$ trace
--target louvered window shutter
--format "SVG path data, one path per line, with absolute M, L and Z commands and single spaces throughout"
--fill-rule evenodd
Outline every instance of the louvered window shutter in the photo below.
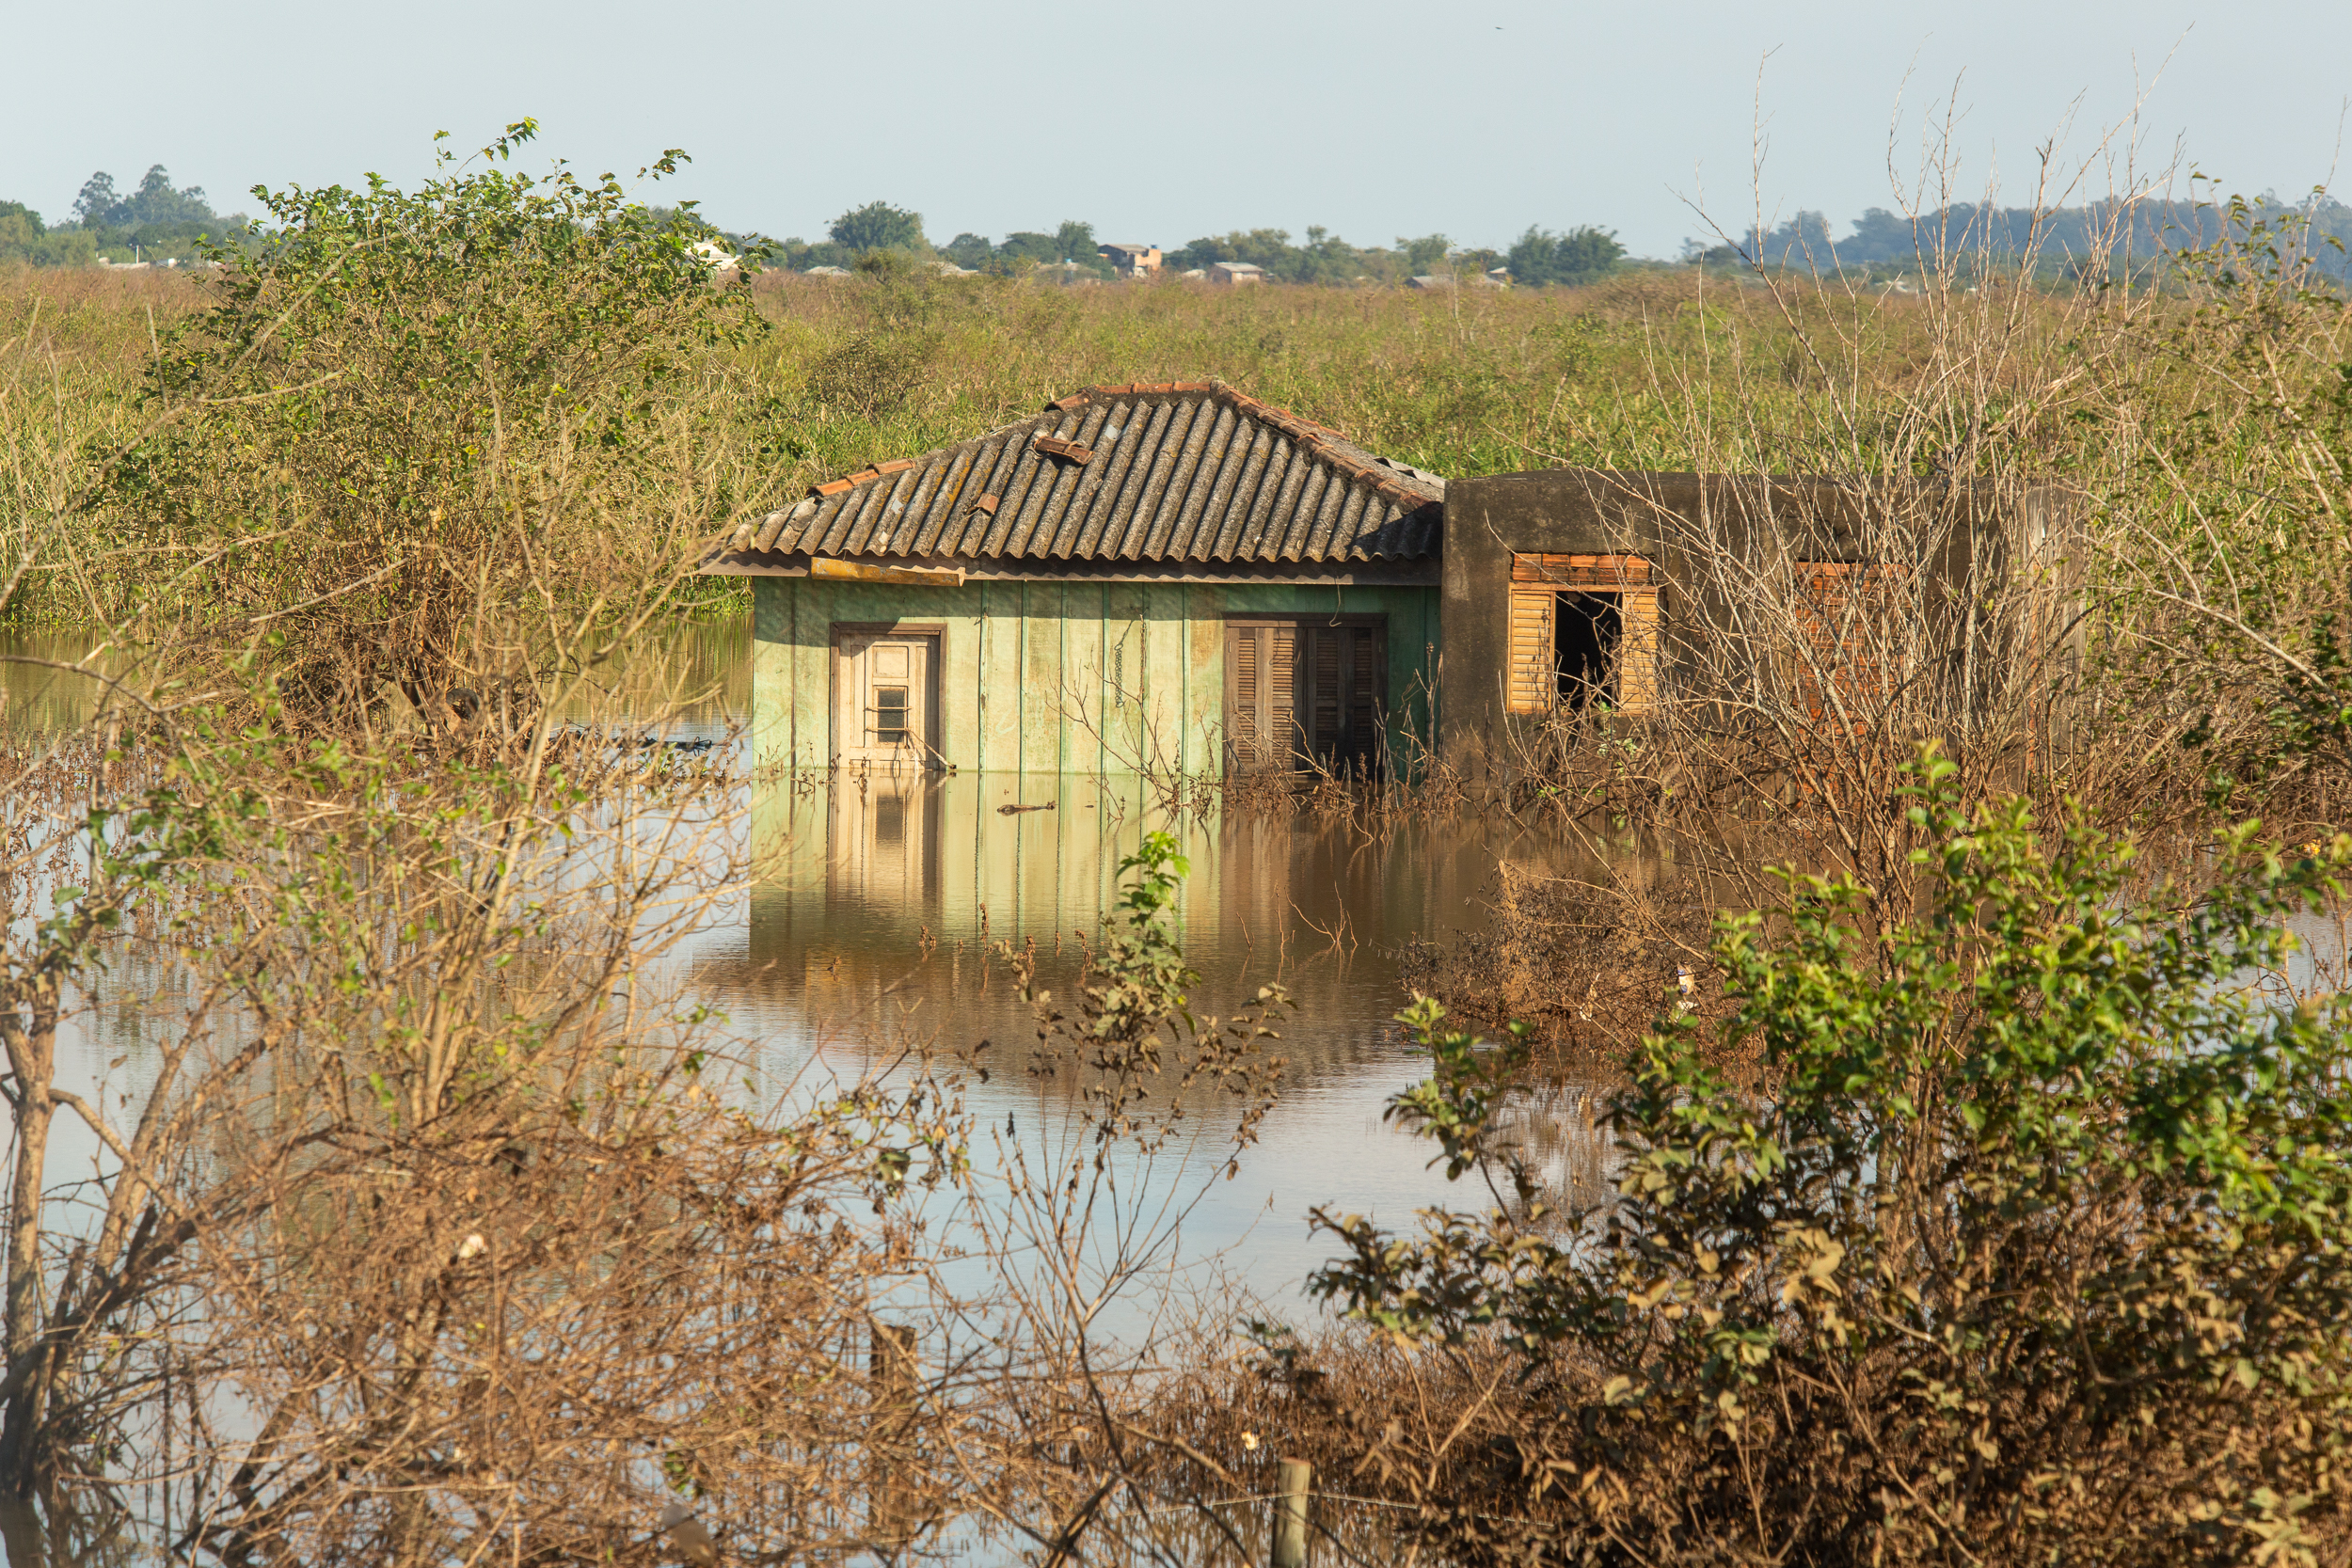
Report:
M 1621 626 L 1617 659 L 1616 705 L 1621 713 L 1649 713 L 1657 705 L 1660 632 L 1660 595 L 1655 589 L 1626 591 L 1621 599 Z
M 1347 628 L 1314 628 L 1311 632 L 1311 721 L 1312 749 L 1316 755 L 1329 758 L 1342 743 L 1343 714 L 1341 682 L 1343 641 L 1348 635 Z
M 1263 695 L 1261 675 L 1263 634 L 1260 628 L 1244 626 L 1230 629 L 1228 651 L 1233 687 L 1231 723 L 1237 765 L 1248 768 L 1263 765 L 1264 743 L 1263 708 Z
M 1517 714 L 1541 714 L 1549 711 L 1556 705 L 1558 681 L 1554 651 L 1555 590 L 1514 587 L 1510 595 L 1506 684 L 1507 711 Z
M 1382 664 L 1385 657 L 1384 640 L 1378 627 L 1365 626 L 1352 629 L 1352 665 L 1348 697 L 1349 715 L 1347 749 L 1353 755 L 1373 760 L 1378 756 L 1381 723 Z
M 1279 761 L 1298 749 L 1300 741 L 1296 705 L 1296 690 L 1299 660 L 1298 629 L 1295 625 L 1279 625 L 1268 628 L 1271 650 L 1263 675 L 1266 691 L 1266 761 Z

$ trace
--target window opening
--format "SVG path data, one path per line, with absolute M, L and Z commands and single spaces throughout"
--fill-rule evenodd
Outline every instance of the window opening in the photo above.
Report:
M 1554 610 L 1554 661 L 1557 701 L 1562 706 L 1580 709 L 1598 704 L 1614 705 L 1617 700 L 1616 678 L 1623 627 L 1623 610 L 1619 595 L 1613 594 L 1563 592 L 1556 595 Z

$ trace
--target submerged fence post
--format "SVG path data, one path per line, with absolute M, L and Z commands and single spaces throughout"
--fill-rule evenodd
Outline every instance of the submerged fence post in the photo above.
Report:
M 1280 1461 L 1278 1495 L 1275 1509 L 1271 1568 L 1308 1568 L 1310 1546 L 1309 1524 L 1312 1466 L 1309 1461 L 1285 1457 Z
M 872 1323 L 869 1368 L 869 1528 L 879 1543 L 892 1551 L 906 1544 L 913 1535 L 916 1511 L 902 1472 L 915 1422 L 917 1330 L 912 1325 L 897 1325 Z

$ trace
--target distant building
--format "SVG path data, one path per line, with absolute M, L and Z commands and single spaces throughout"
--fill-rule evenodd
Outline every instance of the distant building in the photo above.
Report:
M 1259 284 L 1265 281 L 1267 275 L 1263 269 L 1254 264 L 1237 261 L 1219 261 L 1212 264 L 1205 269 L 1208 283 L 1222 285 Z
M 690 252 L 716 274 L 740 270 L 740 259 L 711 239 L 703 239 L 690 247 Z
M 1163 253 L 1157 246 L 1136 244 L 1111 243 L 1098 246 L 1098 254 L 1108 260 L 1122 278 L 1148 277 L 1157 274 L 1163 266 Z
M 1454 273 L 1416 276 L 1406 279 L 1406 287 L 1422 290 L 1440 290 L 1456 288 L 1462 281 Z M 1499 267 L 1483 273 L 1472 275 L 1468 280 L 1470 286 L 1485 288 L 1506 288 L 1511 285 L 1508 267 Z
M 1194 268 L 1180 272 L 1176 276 L 1183 279 L 1191 280 L 1204 280 L 1206 277 L 1205 269 Z
M 803 276 L 815 277 L 846 277 L 851 276 L 849 270 L 838 266 L 829 265 L 820 265 L 806 269 Z

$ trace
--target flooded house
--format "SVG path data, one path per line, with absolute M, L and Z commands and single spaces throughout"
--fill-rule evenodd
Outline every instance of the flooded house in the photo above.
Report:
M 1984 484 L 1556 469 L 1448 482 L 1217 382 L 1091 387 L 989 435 L 847 475 L 721 541 L 703 569 L 755 578 L 754 745 L 761 765 L 1092 775 L 1200 775 L 1266 769 L 1395 774 L 1435 755 L 1474 783 L 1525 767 L 1532 735 L 1578 712 L 1637 722 L 1670 706 L 1680 722 L 1805 733 L 1960 734 L 1981 715 L 2017 712 L 2021 682 L 2056 683 L 2081 650 L 2080 582 L 2056 491 Z
M 1215 382 L 1094 387 L 1059 399 L 1038 415 L 959 444 L 891 461 L 834 481 L 722 541 L 703 569 L 754 578 L 754 750 L 759 765 L 1113 774 L 1319 768 L 1350 772 L 1390 768 L 1429 734 L 1438 650 L 1441 479 L 1362 450 L 1334 431 Z

